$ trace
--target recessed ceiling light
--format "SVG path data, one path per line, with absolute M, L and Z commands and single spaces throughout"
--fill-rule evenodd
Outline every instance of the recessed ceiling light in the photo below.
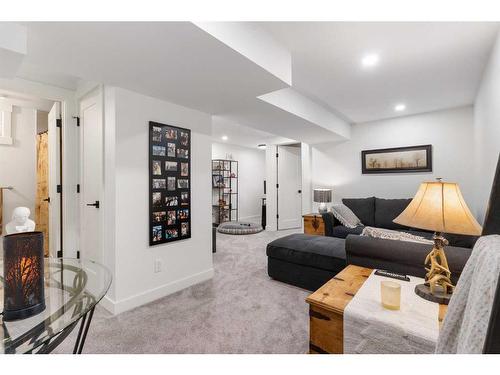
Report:
M 266 149 L 266 144 L 259 144 L 257 147 L 260 149 Z
M 361 61 L 363 67 L 372 67 L 377 65 L 379 61 L 379 55 L 377 54 L 371 53 L 373 54 L 368 54 L 363 57 Z
M 395 105 L 394 110 L 397 112 L 401 112 L 405 110 L 406 109 L 406 105 L 402 103 L 400 104 Z
M 224 135 L 220 138 L 224 141 L 227 141 L 228 140 L 228 136 Z

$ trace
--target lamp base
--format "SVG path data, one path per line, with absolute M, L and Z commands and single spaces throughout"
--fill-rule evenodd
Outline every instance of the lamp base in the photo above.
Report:
M 447 293 L 441 288 L 437 286 L 432 294 L 429 286 L 425 284 L 420 284 L 415 287 L 415 293 L 421 297 L 429 301 L 441 304 L 448 305 L 452 295 L 451 293 Z
M 318 211 L 320 214 L 327 213 L 328 211 L 328 209 L 326 203 L 320 203 L 318 207 Z

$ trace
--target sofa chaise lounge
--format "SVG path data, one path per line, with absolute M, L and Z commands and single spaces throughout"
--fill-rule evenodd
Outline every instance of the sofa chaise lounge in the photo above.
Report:
M 348 264 L 353 264 L 373 268 L 378 268 L 420 277 L 425 277 L 424 261 L 432 246 L 428 244 L 375 238 L 360 236 L 364 227 L 349 228 L 342 226 L 329 212 L 322 216 L 325 223 L 325 236 L 315 236 L 303 234 L 295 234 L 278 239 L 268 244 L 266 252 L 268 259 L 268 275 L 273 279 L 310 290 L 315 290 L 338 273 Z M 431 239 L 433 233 L 418 231 L 395 224 L 391 221 L 404 210 L 411 200 L 407 199 L 383 199 L 373 197 L 358 199 L 344 199 L 343 203 L 351 209 L 365 225 L 407 232 Z M 470 236 L 446 235 L 451 245 L 445 247 L 453 282 L 457 281 L 464 266 L 468 259 L 477 238 Z

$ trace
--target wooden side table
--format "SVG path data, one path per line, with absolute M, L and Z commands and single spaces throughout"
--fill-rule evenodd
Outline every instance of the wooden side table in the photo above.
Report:
M 305 214 L 307 215 L 303 215 L 304 225 L 304 232 L 305 234 L 316 235 L 325 235 L 325 225 L 321 214 Z
M 361 267 L 353 265 L 349 265 L 343 270 L 307 298 L 306 301 L 309 305 L 310 327 L 310 332 L 309 353 L 314 354 L 343 354 L 343 315 L 345 308 L 369 276 L 373 270 L 368 268 Z M 438 319 L 440 324 L 444 318 L 447 307 L 446 305 L 440 305 Z

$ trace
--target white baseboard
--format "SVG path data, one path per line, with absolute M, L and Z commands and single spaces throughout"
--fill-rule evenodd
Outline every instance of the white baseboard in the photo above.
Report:
M 115 314 L 114 311 L 115 302 L 108 297 L 106 296 L 100 301 L 99 305 L 104 308 L 109 312 L 113 314 Z
M 209 269 L 182 279 L 171 282 L 149 290 L 118 301 L 114 301 L 107 297 L 104 297 L 101 301 L 101 306 L 113 314 L 116 315 L 134 308 L 156 300 L 191 286 L 208 280 L 212 278 L 214 274 L 213 268 Z

